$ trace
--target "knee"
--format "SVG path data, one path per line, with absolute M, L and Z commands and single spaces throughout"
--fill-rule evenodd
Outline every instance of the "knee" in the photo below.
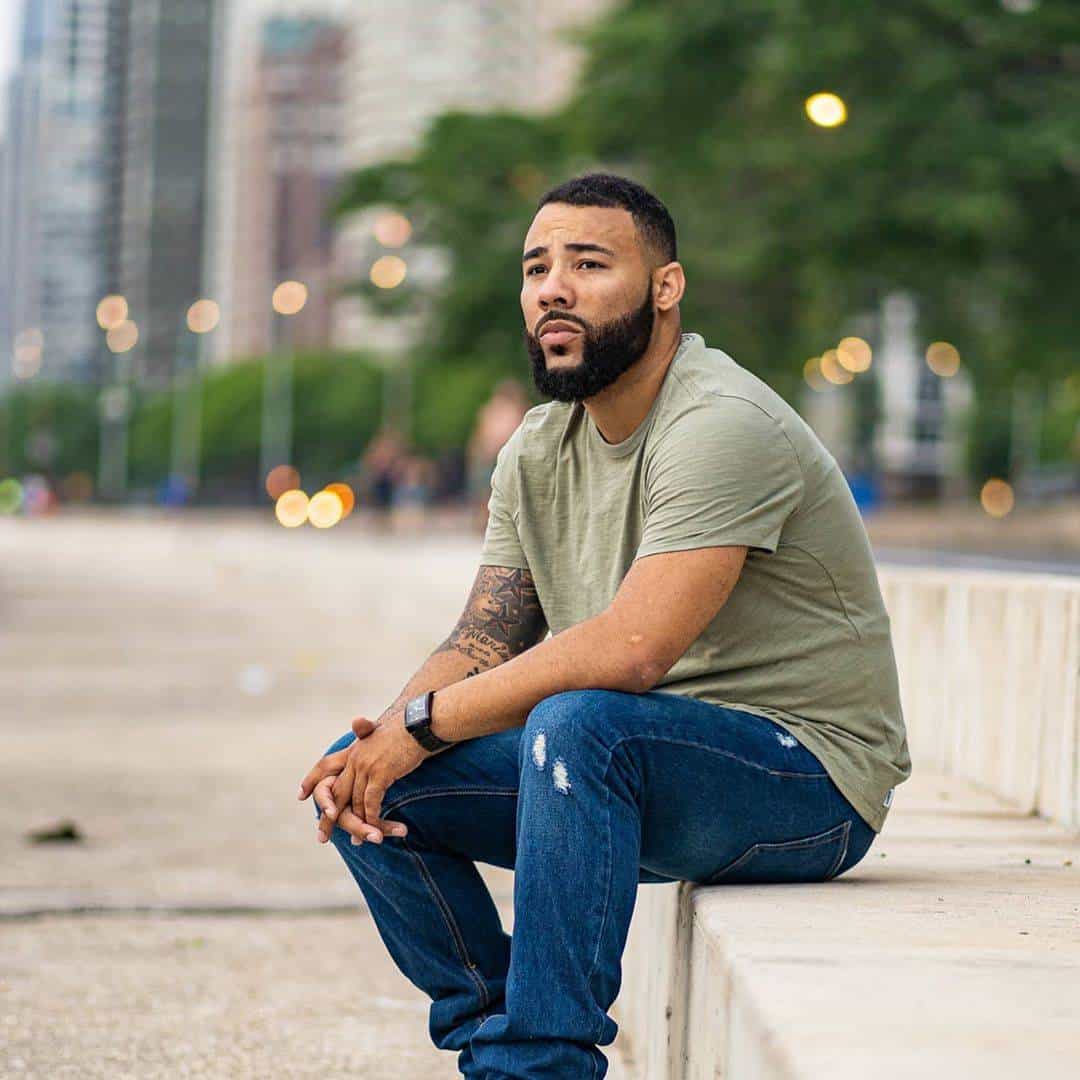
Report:
M 610 722 L 610 714 L 618 696 L 612 691 L 591 689 L 559 692 L 540 701 L 527 715 L 521 742 L 522 768 L 529 765 L 542 771 L 558 755 L 564 756 L 572 751 L 590 743 L 602 744 L 610 738 L 613 726 Z

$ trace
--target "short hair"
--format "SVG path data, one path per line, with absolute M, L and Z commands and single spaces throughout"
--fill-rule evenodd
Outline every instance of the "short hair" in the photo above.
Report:
M 567 181 L 553 188 L 542 196 L 536 207 L 537 212 L 547 203 L 562 203 L 575 206 L 617 207 L 627 210 L 632 216 L 639 231 L 646 242 L 663 256 L 665 262 L 676 261 L 677 247 L 675 225 L 665 205 L 643 186 L 627 178 L 607 173 L 591 173 Z

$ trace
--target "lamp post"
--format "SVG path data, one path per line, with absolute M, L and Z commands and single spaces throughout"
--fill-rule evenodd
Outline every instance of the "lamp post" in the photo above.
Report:
M 272 298 L 273 317 L 273 349 L 264 362 L 259 475 L 257 481 L 257 493 L 262 494 L 268 473 L 277 465 L 291 464 L 293 436 L 293 338 L 290 319 L 306 305 L 307 288 L 299 281 L 284 281 L 275 288 Z
M 214 301 L 200 298 L 187 309 L 178 331 L 177 346 L 172 378 L 173 394 L 172 433 L 169 478 L 170 498 L 178 494 L 182 503 L 197 493 L 199 482 L 201 447 L 202 382 L 201 377 L 201 336 L 213 330 L 220 320 L 220 309 Z
M 103 387 L 98 396 L 100 423 L 100 438 L 97 487 L 100 494 L 107 498 L 122 499 L 126 493 L 128 477 L 128 435 L 131 406 L 131 351 L 138 342 L 138 328 L 130 318 L 126 299 L 118 294 L 110 294 L 101 300 L 97 308 L 97 322 L 105 332 L 103 347 L 106 370 L 111 366 L 110 384 Z

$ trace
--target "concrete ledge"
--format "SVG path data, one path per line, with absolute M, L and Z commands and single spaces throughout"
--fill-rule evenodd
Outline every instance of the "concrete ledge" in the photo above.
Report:
M 623 967 L 623 990 L 615 1008 L 623 1051 L 631 1057 L 628 1075 L 651 1080 L 786 1080 L 797 1077 L 836 1080 L 979 1076 L 981 1080 L 1025 1075 L 1050 1080 L 1075 1076 L 1080 1055 L 1080 835 L 1025 813 L 963 781 L 923 771 L 899 788 L 888 823 L 863 860 L 840 879 L 819 885 L 693 887 L 689 884 L 641 887 Z

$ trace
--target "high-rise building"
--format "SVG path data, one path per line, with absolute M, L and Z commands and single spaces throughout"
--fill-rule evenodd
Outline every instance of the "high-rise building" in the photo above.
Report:
M 343 24 L 325 18 L 269 16 L 260 26 L 258 55 L 235 130 L 237 141 L 235 238 L 233 243 L 231 300 L 225 309 L 223 331 L 233 355 L 258 354 L 276 347 L 271 297 L 277 283 L 299 279 L 308 289 L 307 301 L 301 312 L 289 318 L 289 339 L 296 346 L 325 346 L 329 339 L 330 319 L 329 272 L 333 224 L 328 213 L 343 173 L 343 81 L 347 58 L 347 37 Z
M 52 378 L 92 380 L 99 376 L 100 334 L 94 311 L 102 292 L 101 221 L 105 182 L 102 146 L 108 0 L 27 0 L 24 6 L 19 53 L 8 96 L 7 151 L 0 189 L 4 222 L 0 250 L 6 281 L 0 313 L 0 378 Z
M 209 145 L 213 130 L 211 112 L 217 73 L 215 62 L 222 0 L 128 0 L 128 56 L 124 75 L 122 168 L 118 254 L 119 291 L 127 298 L 130 316 L 139 328 L 139 343 L 134 354 L 136 375 L 143 382 L 165 384 L 171 378 L 188 307 L 202 295 L 209 178 Z

